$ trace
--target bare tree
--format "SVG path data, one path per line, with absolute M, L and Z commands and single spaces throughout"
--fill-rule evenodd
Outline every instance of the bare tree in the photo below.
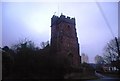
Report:
M 103 57 L 99 55 L 96 55 L 95 58 L 95 63 L 98 64 L 103 64 L 104 62 Z
M 41 49 L 45 48 L 48 44 L 49 46 L 49 41 L 45 42 L 41 42 L 40 45 Z
M 116 67 L 120 72 L 120 48 L 119 50 L 120 46 L 120 38 L 118 38 L 114 37 L 116 38 L 112 40 L 108 43 L 107 44 L 104 49 L 104 54 L 103 58 L 104 56 L 104 60 L 107 64 L 111 64 L 112 67 Z
M 26 39 L 20 40 L 15 44 L 14 43 L 11 47 L 12 51 L 13 49 L 15 53 L 16 52 L 20 49 L 18 48 L 23 48 L 27 47 L 34 50 L 36 49 L 36 47 L 34 43 L 33 41 L 32 43 L 32 41 L 25 38 Z
M 82 63 L 88 63 L 89 58 L 87 57 L 89 56 L 84 53 L 82 53 L 81 57 Z
M 117 43 L 119 44 L 119 48 L 120 46 L 120 38 L 118 38 L 117 41 L 114 39 L 112 40 L 108 43 L 107 44 L 104 48 L 104 51 L 103 56 L 106 63 L 111 63 L 111 61 L 114 61 L 119 60 L 120 57 Z

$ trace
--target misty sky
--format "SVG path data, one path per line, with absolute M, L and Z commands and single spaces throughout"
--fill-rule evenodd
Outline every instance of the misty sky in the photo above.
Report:
M 14 44 L 25 38 L 34 41 L 37 46 L 40 46 L 40 42 L 49 40 L 50 42 L 51 34 L 51 27 L 50 29 L 51 23 L 51 18 L 54 14 L 58 16 L 62 13 L 67 16 L 74 17 L 75 17 L 76 21 L 77 34 L 79 43 L 80 45 L 80 53 L 84 53 L 88 55 L 89 56 L 89 60 L 90 62 L 94 62 L 94 58 L 96 54 L 102 55 L 104 47 L 109 40 L 113 39 L 113 38 L 99 9 L 96 3 L 94 2 L 58 2 L 60 3 L 53 2 L 49 3 L 48 1 L 47 3 L 41 2 L 3 2 L 2 5 L 2 42 L 3 46 L 7 45 L 10 46 L 13 44 Z M 118 32 L 118 7 L 117 2 L 101 2 L 103 3 L 99 3 L 110 25 L 115 36 L 117 36 Z

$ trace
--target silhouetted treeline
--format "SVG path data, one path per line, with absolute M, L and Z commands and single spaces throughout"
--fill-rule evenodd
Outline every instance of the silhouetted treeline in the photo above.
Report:
M 12 49 L 7 46 L 3 47 L 2 50 L 2 73 L 3 73 L 2 75 L 3 79 L 57 79 L 61 78 L 60 79 L 64 78 L 64 74 L 67 73 L 69 73 L 72 69 L 73 68 L 69 66 L 69 61 L 66 60 L 66 61 L 62 58 L 58 58 L 52 55 L 55 55 L 51 53 L 54 53 L 50 51 L 50 47 L 48 43 L 43 49 L 41 49 L 39 48 L 34 46 L 31 41 L 27 41 L 23 43 L 20 43 L 14 46 L 14 49 Z

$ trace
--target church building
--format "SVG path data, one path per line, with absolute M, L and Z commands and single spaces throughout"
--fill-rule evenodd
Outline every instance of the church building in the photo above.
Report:
M 66 18 L 66 16 L 61 14 L 61 16 L 60 17 L 53 15 L 53 17 L 51 19 L 51 47 L 54 52 L 55 55 L 62 56 L 69 60 L 72 67 L 78 67 L 78 65 L 79 65 L 81 61 L 80 60 L 79 49 L 78 36 L 77 38 L 76 27 L 75 18 L 71 18 L 67 16 Z

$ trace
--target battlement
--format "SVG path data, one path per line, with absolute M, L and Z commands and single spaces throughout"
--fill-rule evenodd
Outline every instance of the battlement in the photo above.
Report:
M 60 17 L 53 15 L 53 17 L 51 19 L 51 26 L 57 24 L 61 22 L 66 22 L 71 24 L 75 24 L 75 18 L 71 18 L 68 16 L 62 15 L 62 13 Z

